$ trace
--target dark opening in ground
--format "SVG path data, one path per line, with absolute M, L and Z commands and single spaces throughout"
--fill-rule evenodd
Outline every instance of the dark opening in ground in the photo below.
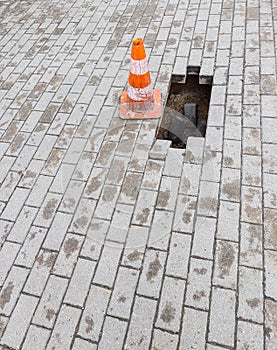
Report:
M 205 137 L 210 99 L 212 84 L 212 77 L 206 77 L 206 84 L 199 84 L 199 77 L 200 67 L 189 67 L 187 73 L 187 77 L 173 75 L 172 78 L 168 97 L 165 110 L 162 118 L 160 126 L 157 132 L 157 138 L 160 139 L 171 140 L 173 148 L 185 148 L 188 136 Z

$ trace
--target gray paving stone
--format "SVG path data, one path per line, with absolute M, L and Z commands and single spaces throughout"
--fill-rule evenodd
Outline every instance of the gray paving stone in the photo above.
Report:
M 103 327 L 103 331 L 101 339 L 99 343 L 99 349 L 105 350 L 111 348 L 117 350 L 115 349 L 121 350 L 123 345 L 124 339 L 125 334 L 127 329 L 127 323 L 123 321 L 110 317 L 106 317 L 105 322 Z
M 218 206 L 218 200 L 219 184 L 214 182 L 206 181 L 201 181 L 200 184 L 197 212 L 199 215 L 216 217 L 217 216 Z
M 187 278 L 188 270 L 188 264 L 191 245 L 191 236 L 173 232 L 172 234 L 167 262 L 166 270 L 166 274 L 171 275 L 178 278 Z
M 3 245 L 0 251 L 0 264 L 1 268 L 0 281 L 0 285 L 4 285 L 3 284 L 8 273 L 20 249 L 20 245 L 18 244 L 6 241 Z
M 145 226 L 150 226 L 151 221 L 153 216 L 154 208 L 156 201 L 157 196 L 157 192 L 148 190 L 141 189 L 139 193 L 136 206 L 135 208 L 134 215 L 132 220 L 132 224 L 135 224 Z
M 162 282 L 162 278 L 165 266 L 166 257 L 166 253 L 159 251 L 147 249 L 145 254 L 142 271 L 137 289 L 137 293 L 141 295 L 149 297 L 158 298 L 159 296 L 161 286 Z
M 48 328 L 52 328 L 55 322 L 57 316 L 68 284 L 68 280 L 66 279 L 55 276 L 50 276 L 46 286 L 44 290 L 37 308 L 32 321 L 34 324 Z
M 177 200 L 177 206 L 176 208 L 173 229 L 175 231 L 187 233 L 192 233 L 193 231 L 194 219 L 196 209 L 196 205 L 197 197 L 190 196 L 178 195 Z
M 177 178 L 162 176 L 157 200 L 156 208 L 161 209 L 167 210 L 174 211 L 176 203 L 177 194 L 180 180 Z
M 174 213 L 166 211 L 160 210 L 156 210 L 154 214 L 153 222 L 151 227 L 148 242 L 147 244 L 149 248 L 150 247 L 157 249 L 163 250 L 167 250 L 168 249 L 169 241 L 171 234 L 171 230 L 173 219 L 173 215 Z
M 277 174 L 269 174 L 265 173 L 263 176 L 264 199 L 264 206 L 267 207 L 277 209 L 277 185 L 276 187 Z
M 214 182 L 219 182 L 220 180 L 220 175 L 222 158 L 222 154 L 221 152 L 209 151 L 205 151 L 204 153 L 203 164 L 201 174 L 201 180 L 209 181 Z
M 109 220 L 111 219 L 114 211 L 114 208 L 120 192 L 120 187 L 112 185 L 105 185 L 102 192 L 96 208 L 94 216 L 98 218 L 101 218 Z
M 241 217 L 243 221 L 249 222 L 252 223 L 261 224 L 262 222 L 262 217 L 261 199 L 262 197 L 261 188 L 255 187 L 246 186 L 242 186 L 242 213 Z
M 151 333 L 153 325 L 156 307 L 157 302 L 154 300 L 137 296 L 135 300 L 134 308 L 132 314 L 126 342 L 124 349 L 135 349 L 148 348 L 151 338 Z
M 240 264 L 248 266 L 255 268 L 262 268 L 263 264 L 262 257 L 263 257 L 262 238 L 262 226 L 244 223 L 241 223 L 241 230 L 240 253 Z
M 51 270 L 53 267 L 57 254 L 50 251 L 40 250 L 39 256 L 38 255 L 30 273 L 24 287 L 23 292 L 38 296 L 41 296 L 42 294 Z
M 208 259 L 213 259 L 213 252 L 214 240 L 216 228 L 216 220 L 213 218 L 209 218 L 205 217 L 197 216 L 195 224 L 195 229 L 193 242 L 192 249 L 192 255 Z
M 265 248 L 268 249 L 276 249 L 276 233 L 275 235 L 276 230 L 277 216 L 277 211 L 274 209 L 265 209 L 264 212 L 264 224 Z
M 134 209 L 134 207 L 129 205 L 122 204 L 118 204 L 115 209 L 110 227 L 107 236 L 107 240 L 109 240 L 124 243 L 126 240 L 127 235 Z
M 163 170 L 163 175 L 175 177 L 180 177 L 182 172 L 182 166 L 184 159 L 184 150 L 180 149 L 169 148 L 166 158 L 165 163 L 164 172 Z
M 118 263 L 120 259 L 123 247 L 123 245 L 118 243 L 109 243 L 107 242 L 104 247 L 99 261 L 93 281 L 93 282 L 112 288 L 116 275 L 117 271 Z
M 219 240 L 216 241 L 215 262 L 213 278 L 213 284 L 223 287 L 232 289 L 236 289 L 237 281 L 237 276 L 238 254 L 238 244 L 231 242 Z
M 277 252 L 275 251 L 268 251 L 266 250 L 264 254 L 265 260 L 265 292 L 266 296 L 274 299 L 275 301 L 277 298 L 277 294 L 276 289 L 277 291 L 276 280 L 277 282 L 276 276 L 276 272 L 275 265 L 277 256 Z
M 243 141 L 242 146 L 243 146 L 242 150 L 244 154 L 256 155 L 260 155 L 261 153 L 261 133 L 259 129 L 257 128 L 243 128 Z
M 53 219 L 53 218 L 61 199 L 61 195 L 58 194 L 48 193 L 45 198 L 41 207 L 38 213 L 34 222 L 34 224 L 39 226 L 48 227 L 50 226 Z
M 23 341 L 25 335 L 28 329 L 29 322 L 31 321 L 34 311 L 38 303 L 38 299 L 32 296 L 26 295 L 21 295 L 16 307 L 8 324 L 1 340 L 1 343 L 13 348 L 19 348 Z
M 23 206 L 29 194 L 29 190 L 28 189 L 20 188 L 16 188 L 11 197 L 3 212 L 1 216 L 2 219 L 6 219 L 11 221 L 15 221 Z
M 119 267 L 115 284 L 112 294 L 110 304 L 109 302 L 108 314 L 117 317 L 124 318 L 128 319 L 130 316 L 132 303 L 136 289 L 138 279 L 139 275 L 136 270 L 123 267 Z
M 145 168 L 144 175 L 142 181 L 141 188 L 144 189 L 149 190 L 156 191 L 159 189 L 163 168 L 163 163 L 162 161 L 152 160 L 148 160 Z
M 63 305 L 59 314 L 51 335 L 51 336 L 46 349 L 49 350 L 58 346 L 62 345 L 62 349 L 69 348 L 71 343 L 74 336 L 79 319 L 80 318 L 81 310 L 72 307 L 67 305 Z
M 79 204 L 71 222 L 69 229 L 71 232 L 80 234 L 85 235 L 87 231 L 90 221 L 96 205 L 96 202 L 93 200 L 85 198 L 81 198 Z M 67 216 L 71 217 L 71 214 Z
M 253 349 L 262 349 L 264 345 L 263 342 L 263 327 L 260 325 L 255 324 L 247 322 L 239 321 L 237 326 L 238 328 L 237 341 L 236 346 L 238 347 L 236 348 L 241 350 L 246 348 Z M 250 337 L 246 335 L 251 335 L 249 334 L 253 335 Z
M 81 337 L 85 339 L 94 341 L 98 341 L 101 329 L 103 324 L 106 311 L 110 295 L 110 291 L 106 289 L 93 285 L 92 285 L 87 299 L 85 308 L 83 312 L 79 327 L 78 333 Z
M 0 309 L 2 314 L 6 316 L 10 316 L 17 301 L 19 297 L 20 293 L 27 278 L 29 271 L 28 269 L 22 268 L 15 266 L 14 265 L 11 269 L 9 274 L 2 288 L 0 295 Z
M 81 338 L 75 338 L 72 350 L 80 350 L 78 349 L 87 350 L 96 350 L 97 348 L 97 344 L 94 344 L 84 340 Z
M 183 324 L 181 337 L 180 346 L 185 349 L 187 348 L 203 350 L 205 349 L 206 335 L 206 329 L 207 325 L 208 313 L 204 311 L 192 309 L 192 308 L 185 307 L 184 310 Z
M 276 338 L 277 332 L 276 322 L 276 318 L 277 312 L 276 314 L 277 305 L 276 301 L 271 300 L 269 299 L 265 299 L 265 324 L 266 328 L 268 331 L 269 335 L 265 337 L 265 340 L 266 348 L 270 350 L 274 350 L 277 344 Z
M 238 203 L 224 201 L 220 201 L 219 207 L 218 222 L 216 237 L 220 239 L 224 239 L 234 241 L 238 241 L 239 239 L 239 222 L 240 208 L 240 204 Z
M 259 323 L 263 323 L 263 306 L 262 304 L 263 300 L 262 271 L 249 268 L 241 266 L 239 270 L 239 299 L 238 316 L 246 320 L 251 320 Z M 248 286 L 251 285 L 251 288 Z
M 190 261 L 190 269 L 188 277 L 187 288 L 185 302 L 186 306 L 191 306 L 200 309 L 204 310 L 208 310 L 209 306 L 209 298 L 211 286 L 212 265 L 211 261 L 197 259 L 191 258 Z
M 149 153 L 149 157 L 150 159 L 161 160 L 165 160 L 167 153 L 171 144 L 171 141 L 167 140 L 163 140 L 157 139 L 159 140 L 156 140 L 151 149 Z
M 84 259 L 78 259 L 73 275 L 71 279 L 65 296 L 64 301 L 70 304 L 82 307 L 85 299 L 87 295 L 88 291 L 95 268 L 96 262 Z
M 211 310 L 208 336 L 208 340 L 215 342 L 219 344 L 230 346 L 232 347 L 234 343 L 235 325 L 235 308 L 236 300 L 235 291 L 225 289 L 217 288 L 213 288 L 212 293 Z M 224 308 L 222 308 L 222 300 L 224 300 Z M 221 326 L 217 327 L 219 323 Z
M 25 340 L 23 344 L 22 349 L 26 350 L 31 349 L 38 350 L 44 348 L 46 348 L 47 343 L 50 336 L 51 331 L 44 328 L 35 326 L 36 325 L 30 325 L 29 329 L 26 336 Z
M 185 286 L 185 282 L 186 281 L 166 276 L 164 279 L 159 307 L 157 320 L 156 322 L 156 326 L 173 332 L 178 332 L 180 328 L 181 317 L 182 313 L 182 308 Z
M 128 158 L 123 157 L 119 157 L 115 156 L 111 164 L 107 178 L 106 183 L 109 184 L 114 185 L 118 185 L 122 184 L 128 165 Z
M 53 178 L 48 176 L 40 175 L 39 175 L 27 199 L 26 204 L 32 206 L 40 207 L 45 197 L 48 192 L 50 187 L 53 180 Z
M 224 200 L 238 202 L 240 202 L 240 175 L 240 169 L 236 169 L 224 168 L 222 170 L 221 187 L 220 198 Z
M 188 163 L 199 164 L 203 163 L 202 162 L 203 152 L 204 142 L 204 138 L 196 137 L 189 137 L 187 141 L 185 156 L 184 161 Z
M 176 335 L 174 335 L 165 331 L 162 331 L 158 329 L 154 329 L 153 338 L 152 348 L 155 349 L 165 349 L 172 350 L 177 349 L 178 340 L 178 336 Z
M 104 185 L 105 180 L 108 172 L 106 169 L 101 168 L 93 167 L 88 180 L 86 186 L 84 190 L 84 196 L 87 197 L 94 199 L 98 199 L 100 196 L 101 191 Z
M 72 273 L 77 261 L 79 253 L 83 243 L 84 237 L 77 235 L 70 234 L 66 234 L 63 244 L 59 251 L 55 264 L 52 270 L 55 274 L 65 277 L 71 277 Z
M 10 232 L 9 237 L 10 240 L 13 241 L 20 243 L 23 243 L 30 229 L 32 223 L 36 215 L 38 210 L 35 208 L 28 206 L 24 206 L 21 211 L 13 227 Z

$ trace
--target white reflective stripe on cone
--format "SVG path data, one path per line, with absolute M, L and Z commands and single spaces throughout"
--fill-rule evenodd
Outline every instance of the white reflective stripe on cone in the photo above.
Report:
M 138 75 L 142 75 L 147 73 L 148 71 L 148 65 L 147 58 L 145 58 L 141 60 L 134 60 L 132 57 L 131 59 L 130 68 L 130 72 L 133 74 Z
M 144 88 L 135 88 L 131 86 L 128 83 L 128 87 L 127 91 L 129 98 L 135 101 L 145 101 L 152 97 L 153 97 L 153 89 L 152 84 L 151 84 Z

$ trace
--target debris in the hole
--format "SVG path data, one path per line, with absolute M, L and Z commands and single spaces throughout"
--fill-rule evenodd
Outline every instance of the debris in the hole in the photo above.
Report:
M 206 132 L 207 123 L 207 119 L 205 118 L 198 118 L 197 124 L 197 128 L 198 128 L 202 136 L 204 137 Z
M 197 104 L 195 103 L 186 103 L 184 106 L 184 113 L 185 117 L 187 117 L 195 125 L 197 125 Z
M 168 130 L 168 138 L 173 141 L 172 142 L 181 146 L 182 144 L 182 146 L 186 145 L 188 137 L 193 136 L 197 137 L 201 136 L 199 131 L 193 123 L 185 116 L 176 112 L 176 114 L 171 117 Z
M 199 75 L 200 67 L 188 67 L 186 79 L 181 79 L 181 76 L 172 76 L 172 81 L 166 105 L 159 129 L 157 133 L 157 139 L 172 140 L 172 147 L 177 148 L 185 148 L 186 146 L 188 131 L 192 133 L 188 136 L 205 137 L 211 91 L 211 85 L 203 84 L 199 84 Z M 189 119 L 190 112 L 184 112 L 185 105 L 192 105 L 191 109 L 197 108 L 197 112 L 195 116 L 191 115 L 192 125 L 189 129 L 179 117 L 185 114 L 187 114 L 186 119 Z M 177 133 L 174 137 L 173 133 Z M 170 120 L 174 117 L 173 121 Z

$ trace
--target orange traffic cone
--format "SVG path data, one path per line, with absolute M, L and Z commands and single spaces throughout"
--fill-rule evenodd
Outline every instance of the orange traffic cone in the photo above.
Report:
M 140 119 L 159 118 L 161 115 L 161 91 L 152 88 L 151 80 L 143 40 L 140 38 L 133 40 L 131 54 L 131 64 L 129 73 L 128 86 L 127 91 L 125 91 L 121 94 L 120 109 L 120 117 L 123 119 Z

